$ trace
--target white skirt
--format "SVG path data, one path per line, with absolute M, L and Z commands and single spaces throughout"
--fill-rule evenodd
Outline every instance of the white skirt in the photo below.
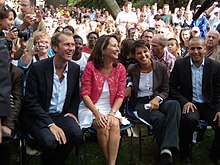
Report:
M 91 127 L 92 124 L 95 117 L 91 111 L 85 104 L 83 101 L 82 101 L 79 106 L 78 117 L 79 122 L 81 129 L 83 128 L 87 128 Z M 107 115 L 111 110 L 110 101 L 109 96 L 110 98 L 108 85 L 107 81 L 105 81 L 102 94 L 101 95 L 99 99 L 95 105 L 98 110 L 99 108 L 99 112 L 104 115 Z M 121 113 L 117 110 L 115 117 L 119 119 L 121 124 L 124 125 L 126 125 L 130 123 L 125 117 L 122 117 Z
M 87 128 L 91 127 L 92 124 L 94 119 L 95 119 L 95 117 L 91 111 L 87 108 L 83 101 L 80 104 L 79 108 L 78 117 L 79 122 L 81 129 L 83 128 Z M 115 117 L 119 119 L 121 124 L 124 125 L 126 125 L 130 123 L 127 119 L 128 118 L 122 117 L 122 116 L 120 112 L 118 110 L 115 115 Z M 99 109 L 99 112 L 105 115 L 107 115 L 110 111 L 112 109 L 105 110 Z

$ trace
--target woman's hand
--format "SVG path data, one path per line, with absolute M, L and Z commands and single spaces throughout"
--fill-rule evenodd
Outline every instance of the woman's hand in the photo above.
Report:
M 108 126 L 109 130 L 111 126 L 112 128 L 114 121 L 114 117 L 115 119 L 114 115 L 113 115 L 109 113 L 107 116 L 108 122 Z
M 108 120 L 107 116 L 104 115 L 99 112 L 97 113 L 96 113 L 95 117 L 95 121 L 99 127 L 104 128 L 106 128 L 108 125 Z
M 159 108 L 159 104 L 160 100 L 158 97 L 156 97 L 149 102 L 151 105 L 151 110 L 154 110 Z
M 18 35 L 18 31 L 8 31 L 10 32 L 6 32 L 6 37 L 10 39 L 16 39 Z

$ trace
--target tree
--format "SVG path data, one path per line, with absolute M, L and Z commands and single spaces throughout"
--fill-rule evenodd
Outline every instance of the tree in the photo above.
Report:
M 105 4 L 106 4 L 107 8 L 113 17 L 115 19 L 118 13 L 119 11 L 120 13 L 120 9 L 118 3 L 117 4 L 116 0 L 104 0 Z

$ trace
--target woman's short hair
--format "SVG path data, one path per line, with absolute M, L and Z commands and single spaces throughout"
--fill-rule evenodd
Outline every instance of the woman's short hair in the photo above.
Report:
M 150 45 L 146 40 L 140 39 L 138 40 L 137 40 L 132 44 L 131 49 L 131 54 L 133 54 L 134 56 L 136 49 L 137 48 L 147 48 L 150 52 Z
M 102 35 L 96 42 L 96 43 L 90 56 L 88 60 L 89 61 L 93 61 L 96 69 L 101 69 L 104 65 L 103 52 L 107 47 L 109 45 L 109 41 L 111 38 L 115 38 L 118 42 L 118 39 L 116 35 Z M 113 65 L 115 67 L 116 65 L 116 61 Z

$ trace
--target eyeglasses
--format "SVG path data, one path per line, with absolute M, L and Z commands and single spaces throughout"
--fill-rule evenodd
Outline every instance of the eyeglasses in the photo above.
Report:
M 19 6 L 25 7 L 30 6 L 32 5 L 30 4 L 19 3 Z
M 37 41 L 33 44 L 37 45 L 42 44 L 42 45 L 49 44 L 49 42 L 47 41 Z

